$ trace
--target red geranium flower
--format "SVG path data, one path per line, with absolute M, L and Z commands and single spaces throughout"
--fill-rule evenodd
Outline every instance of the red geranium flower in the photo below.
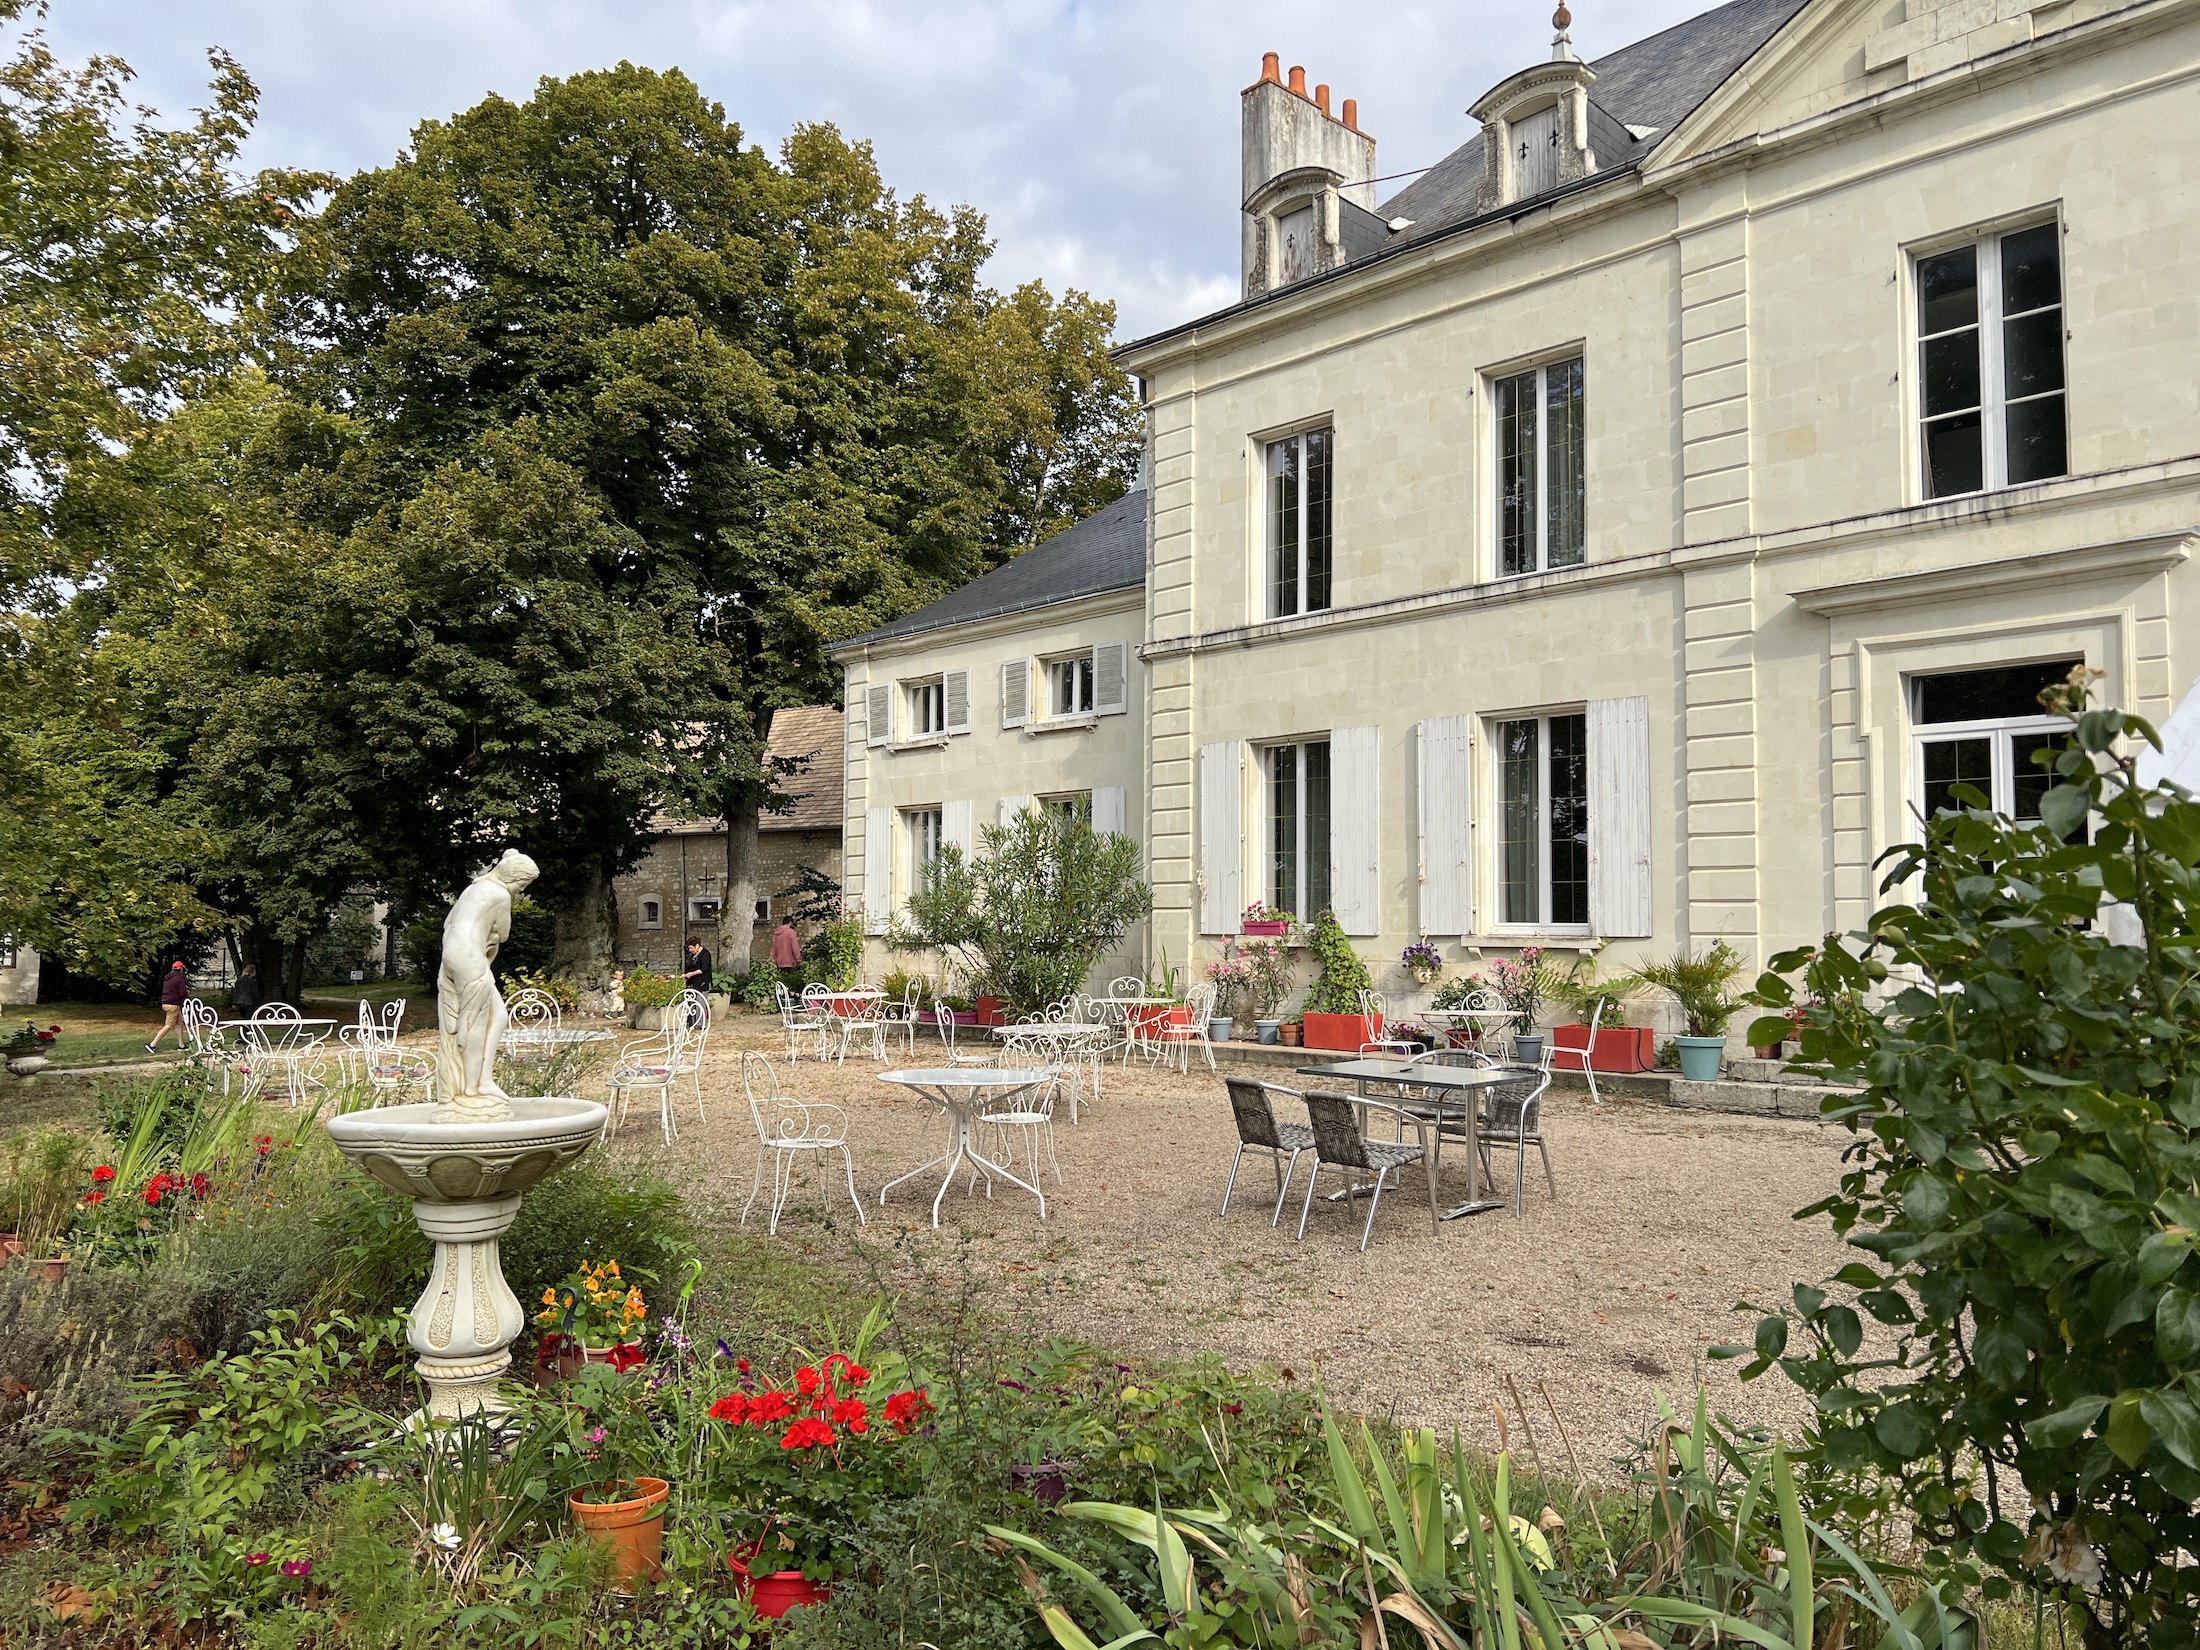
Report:
M 806 1397 L 812 1396 L 818 1391 L 820 1384 L 819 1372 L 813 1367 L 806 1366 L 797 1371 L 796 1386 L 800 1393 Z
M 143 1195 L 147 1205 L 158 1206 L 161 1202 L 164 1194 L 176 1184 L 174 1177 L 164 1173 L 154 1177 L 146 1187 Z
M 884 1411 L 887 1421 L 901 1434 L 906 1435 L 917 1423 L 923 1415 L 934 1409 L 924 1391 L 908 1390 L 893 1395 L 887 1400 Z
M 116 1173 L 115 1169 L 111 1166 L 103 1164 L 94 1168 L 91 1177 L 95 1183 L 103 1185 L 114 1180 Z
M 787 1418 L 795 1413 L 793 1394 L 775 1390 L 759 1394 L 750 1399 L 748 1418 L 750 1423 L 761 1426 Z
M 851 1390 L 858 1389 L 870 1379 L 870 1372 L 862 1366 L 856 1364 L 845 1355 L 836 1353 L 828 1357 L 824 1363 L 824 1372 L 829 1381 L 833 1376 L 833 1366 L 837 1363 L 840 1367 L 839 1381 Z
M 860 1398 L 850 1398 L 836 1403 L 833 1409 L 832 1418 L 835 1423 L 845 1426 L 852 1432 L 860 1434 L 868 1430 L 867 1415 L 869 1406 Z
M 202 1199 L 210 1194 L 211 1180 L 208 1174 L 201 1172 L 192 1177 L 190 1188 L 194 1197 Z
M 269 1134 L 256 1135 L 254 1143 L 258 1155 L 265 1156 L 273 1147 L 273 1137 Z
M 793 1422 L 782 1437 L 780 1446 L 784 1451 L 835 1445 L 836 1437 L 831 1427 L 823 1421 L 812 1417 L 804 1417 Z
M 623 1373 L 636 1366 L 646 1362 L 646 1355 L 637 1342 L 612 1347 L 609 1353 L 608 1360 L 616 1372 Z
M 106 1193 L 100 1190 L 95 1190 L 86 1195 L 84 1202 L 88 1205 L 96 1205 L 104 1200 Z
M 738 1393 L 731 1393 L 714 1401 L 708 1412 L 711 1418 L 737 1425 L 742 1424 L 747 1419 L 749 1403 L 745 1395 Z

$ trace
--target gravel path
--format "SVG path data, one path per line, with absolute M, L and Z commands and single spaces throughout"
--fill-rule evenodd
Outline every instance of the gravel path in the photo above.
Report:
M 715 1030 L 702 1081 L 709 1122 L 681 1095 L 675 1175 L 731 1226 L 747 1193 L 756 1148 L 740 1086 L 739 1048 L 766 1046 L 791 1097 L 844 1104 L 869 1227 L 857 1228 L 844 1190 L 836 1190 L 823 1215 L 805 1181 L 773 1239 L 793 1252 L 842 1259 L 859 1243 L 858 1269 L 902 1279 L 968 1264 L 996 1309 L 1040 1329 L 1161 1357 L 1215 1350 L 1240 1367 L 1266 1363 L 1323 1380 L 1352 1405 L 1498 1442 L 1493 1411 L 1511 1375 L 1550 1444 L 1542 1382 L 1592 1473 L 1655 1419 L 1657 1392 L 1684 1407 L 1700 1377 L 1726 1414 L 1793 1432 L 1806 1408 L 1776 1372 L 1748 1386 L 1703 1353 L 1712 1342 L 1747 1339 L 1754 1321 L 1735 1302 L 1783 1299 L 1792 1281 L 1821 1279 L 1848 1258 L 1820 1223 L 1794 1223 L 1791 1213 L 1832 1189 L 1844 1134 L 1814 1124 L 1731 1117 L 1556 1093 L 1544 1115 L 1562 1200 L 1551 1203 L 1531 1160 L 1526 1220 L 1504 1211 L 1446 1224 L 1432 1235 L 1417 1168 L 1397 1195 L 1386 1192 L 1367 1254 L 1356 1249 L 1364 1208 L 1317 1204 L 1304 1243 L 1293 1242 L 1297 1192 L 1282 1230 L 1269 1228 L 1273 1174 L 1250 1154 L 1227 1220 L 1216 1217 L 1236 1137 L 1220 1078 L 1107 1067 L 1100 1104 L 1054 1130 L 1064 1184 L 1048 1183 L 1049 1220 L 1028 1195 L 1003 1187 L 991 1200 L 950 1190 L 937 1234 L 928 1226 L 933 1176 L 899 1189 L 881 1212 L 879 1186 L 938 1152 L 945 1127 L 936 1109 L 877 1080 L 873 1063 L 787 1065 L 747 1020 Z M 658 1151 L 655 1117 L 633 1116 L 623 1133 L 633 1147 Z M 1446 1203 L 1464 1194 L 1464 1167 L 1445 1162 Z M 920 1042 L 916 1060 L 890 1064 L 931 1064 L 937 1046 Z

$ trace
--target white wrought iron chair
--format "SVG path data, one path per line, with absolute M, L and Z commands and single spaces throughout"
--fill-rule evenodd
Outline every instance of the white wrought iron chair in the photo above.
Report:
M 1374 1024 L 1376 1036 L 1362 1043 L 1358 1051 L 1361 1056 L 1390 1056 L 1407 1060 L 1420 1050 L 1416 1045 L 1387 1037 L 1389 1023 L 1387 1001 L 1380 993 L 1364 988 L 1359 994 L 1360 1013 Z
M 502 1040 L 502 1055 L 518 1064 L 545 1064 L 554 1058 L 558 1047 L 558 1033 L 562 1028 L 562 1014 L 555 1000 L 546 991 L 531 987 L 515 993 L 506 1002 L 508 1021 Z
M 782 1095 L 769 1059 L 756 1050 L 746 1050 L 741 1061 L 744 1090 L 758 1140 L 758 1152 L 750 1195 L 739 1222 L 743 1225 L 761 1188 L 766 1156 L 772 1159 L 773 1191 L 767 1230 L 774 1235 L 797 1165 L 806 1153 L 821 1163 L 823 1154 L 837 1150 L 842 1156 L 846 1187 L 862 1225 L 868 1222 L 853 1181 L 852 1160 L 846 1141 L 848 1120 L 842 1107 L 826 1102 L 800 1102 Z M 822 1179 L 817 1182 L 821 1207 L 825 1201 L 825 1185 Z
M 782 1033 L 786 1043 L 786 1056 L 790 1063 L 799 1062 L 804 1044 L 814 1045 L 817 1058 L 823 1060 L 826 1056 L 827 1019 L 822 1013 L 810 1007 L 804 999 L 799 999 L 781 982 L 775 985 Z
M 920 1005 L 924 990 L 923 982 L 911 977 L 905 985 L 901 998 L 897 1001 L 882 1001 L 879 1007 L 881 1016 L 889 1029 L 899 1028 L 904 1036 L 907 1054 L 913 1059 L 915 1035 L 921 1016 Z
M 942 1004 L 936 1004 L 934 1011 L 936 1027 L 946 1052 L 948 1066 L 953 1067 L 979 1067 L 995 1064 L 995 1053 L 991 1050 L 958 1051 L 956 1040 L 958 1028 L 953 1017 L 953 1011 Z
M 1042 1148 L 1058 1184 L 1064 1181 L 1055 1152 L 1052 1127 L 1053 1110 L 1062 1085 L 1063 1071 L 1057 1066 L 1038 1065 L 1030 1069 L 1047 1073 L 1048 1081 L 1008 1096 L 979 1113 L 974 1122 L 981 1140 L 990 1135 L 996 1143 L 993 1160 L 1010 1169 L 1017 1167 L 1019 1146 L 1023 1147 L 1023 1159 L 1035 1184 L 1040 1178 L 1040 1152 Z
M 669 1015 L 685 1020 L 686 1038 L 675 1064 L 675 1075 L 690 1077 L 700 1120 L 707 1123 L 707 1111 L 704 1106 L 700 1088 L 700 1070 L 706 1053 L 711 1023 L 711 1012 L 708 997 L 702 992 L 691 988 L 682 991 L 669 1010 Z
M 1557 1047 L 1553 1038 L 1546 1038 L 1541 1065 L 1545 1071 L 1577 1071 L 1584 1075 L 1593 1106 L 1601 1104 L 1592 1060 L 1597 1036 L 1607 999 L 1600 996 L 1594 1004 L 1585 1046 L 1579 1050 Z
M 238 1053 L 231 1048 L 219 1022 L 219 1014 L 212 1006 L 198 998 L 187 998 L 182 1009 L 182 1021 L 189 1050 L 188 1061 L 203 1071 L 208 1088 L 212 1086 L 215 1070 L 219 1067 L 224 1097 L 230 1093 L 230 1081 Z
M 844 1064 L 851 1044 L 859 1039 L 868 1041 L 873 1059 L 883 1063 L 886 1058 L 885 1041 L 888 1023 L 884 1015 L 884 1001 L 880 998 L 842 996 L 836 1001 L 829 1001 L 828 1008 L 839 1034 L 839 1044 L 835 1064 Z
M 436 1063 L 423 1051 L 393 1047 L 377 1048 L 367 1055 L 363 1074 L 374 1105 L 405 1102 L 412 1099 L 426 1102 L 435 1099 Z
M 1189 1022 L 1179 1022 L 1173 1011 L 1147 1034 L 1155 1048 L 1159 1065 L 1173 1067 L 1188 1076 L 1192 1048 L 1197 1047 L 1203 1053 L 1209 1072 L 1215 1069 L 1211 1042 L 1208 1036 L 1208 1022 L 1212 1015 L 1218 988 L 1213 982 L 1193 986 L 1188 999 Z
M 245 1094 L 250 1099 L 277 1078 L 282 1081 L 288 1103 L 295 1108 L 307 1084 L 326 1090 L 321 1076 L 326 1060 L 322 1037 L 306 1032 L 299 1009 L 286 1003 L 272 1003 L 257 1009 L 241 1032 L 249 1064 Z
M 606 1081 L 614 1105 L 605 1125 L 608 1132 L 622 1127 L 634 1094 L 653 1091 L 657 1096 L 664 1142 L 669 1146 L 677 1133 L 670 1096 L 688 1032 L 684 1016 L 668 1014 L 660 1031 L 628 1042 L 620 1052 Z

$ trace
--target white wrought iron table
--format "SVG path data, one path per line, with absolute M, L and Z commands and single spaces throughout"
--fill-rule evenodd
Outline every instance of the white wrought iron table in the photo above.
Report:
M 1014 1096 L 1051 1083 L 1058 1074 L 1054 1068 L 955 1067 L 905 1069 L 880 1073 L 880 1080 L 913 1090 L 939 1106 L 951 1121 L 952 1135 L 946 1152 L 885 1184 L 881 1189 L 881 1206 L 892 1188 L 944 1165 L 945 1173 L 932 1205 L 932 1225 L 938 1226 L 941 1201 L 966 1159 L 991 1181 L 997 1177 L 1031 1193 L 1038 1201 L 1042 1221 L 1046 1218 L 1045 1196 L 1037 1183 L 1025 1180 L 978 1152 L 973 1138 L 971 1123 L 994 1096 Z
M 1502 1067 L 1465 1067 L 1377 1058 L 1366 1058 L 1297 1068 L 1299 1075 L 1353 1081 L 1364 1098 L 1371 1082 L 1421 1090 L 1421 1104 L 1431 1108 L 1429 1115 L 1407 1111 L 1420 1136 L 1432 1207 L 1438 1195 L 1441 1124 L 1455 1114 L 1465 1123 L 1469 1182 L 1468 1199 L 1440 1212 L 1440 1219 L 1450 1220 L 1506 1207 L 1503 1202 L 1482 1198 L 1478 1099 L 1481 1092 L 1518 1076 Z M 1350 1189 L 1333 1197 L 1351 1196 Z

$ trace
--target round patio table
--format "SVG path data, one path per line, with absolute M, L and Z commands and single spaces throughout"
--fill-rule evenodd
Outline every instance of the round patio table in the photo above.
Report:
M 965 1160 L 987 1176 L 989 1186 L 996 1176 L 1036 1197 L 1042 1220 L 1046 1218 L 1045 1197 L 1039 1185 L 1020 1178 L 1005 1167 L 981 1155 L 973 1141 L 971 1124 L 994 1096 L 1014 1096 L 1045 1085 L 1058 1075 L 1053 1068 L 954 1067 L 905 1069 L 880 1073 L 880 1080 L 907 1088 L 936 1103 L 950 1119 L 952 1132 L 947 1151 L 881 1187 L 881 1206 L 892 1188 L 944 1165 L 945 1174 L 933 1201 L 932 1224 L 938 1226 L 941 1201 Z
M 1070 1076 L 1069 1093 L 1072 1125 L 1077 1124 L 1080 1099 L 1088 1106 L 1100 1097 L 1100 1065 L 1107 1041 L 1115 1034 L 1109 1025 L 1084 1022 L 1023 1022 L 990 1028 L 995 1037 L 1012 1048 L 1028 1048 L 1043 1055 L 1050 1052 L 1058 1054 Z M 1090 1068 L 1091 1096 L 1082 1096 L 1078 1068 L 1081 1063 Z

